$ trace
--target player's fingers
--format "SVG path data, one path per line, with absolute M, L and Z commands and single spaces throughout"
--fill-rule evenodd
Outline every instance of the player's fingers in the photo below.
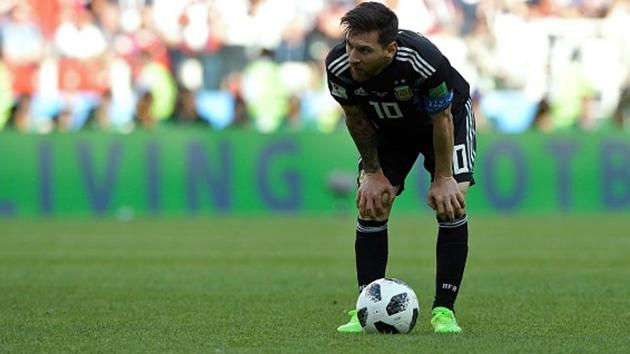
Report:
M 361 200 L 358 205 L 357 207 L 359 211 L 360 215 L 369 217 L 369 215 L 366 209 L 366 203 L 363 201 L 365 200 Z
M 369 199 L 366 197 L 365 193 L 362 193 L 359 200 L 358 207 L 359 210 L 366 210 Z
M 360 202 L 360 208 L 364 214 L 369 216 L 369 210 L 368 212 L 369 206 L 369 199 L 364 196 L 362 196 L 362 198 Z
M 459 201 L 457 197 L 458 196 L 453 196 L 450 198 L 451 204 L 454 210 L 458 210 L 461 209 L 461 206 Z
M 384 196 L 385 194 L 388 198 L 387 199 L 389 204 L 390 202 L 390 205 L 396 195 L 397 189 L 398 188 L 393 186 L 388 188 L 384 191 Z
M 452 203 L 454 211 L 454 217 L 458 218 L 462 216 L 464 214 L 464 210 L 461 205 L 461 204 L 457 198 L 457 197 L 454 196 L 452 199 Z
M 444 203 L 436 200 L 435 202 L 436 210 L 439 216 L 446 217 L 446 211 Z
M 465 194 L 461 190 L 457 190 L 455 194 L 455 198 L 457 199 L 459 203 L 462 208 L 465 208 Z
M 427 204 L 432 210 L 437 211 L 437 206 L 435 202 L 433 197 L 429 195 L 427 198 Z
M 396 196 L 395 193 L 392 193 L 388 194 L 389 199 L 388 202 L 388 206 L 392 206 L 393 204 L 393 202 Z
M 382 214 L 383 210 L 382 196 L 378 196 L 373 198 L 373 202 L 374 210 L 375 214 L 378 215 Z
M 449 200 L 445 200 L 444 203 L 444 213 L 448 219 L 449 220 L 453 221 L 455 217 L 454 214 L 454 210 Z
M 390 208 L 392 205 L 394 198 L 390 193 L 386 192 L 381 196 L 381 199 L 383 207 L 384 208 Z

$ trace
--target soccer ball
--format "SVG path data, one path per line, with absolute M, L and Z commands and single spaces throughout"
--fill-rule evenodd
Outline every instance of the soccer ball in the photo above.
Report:
M 397 279 L 389 278 L 382 278 L 372 282 L 361 291 L 356 304 L 357 315 L 360 323 L 366 333 L 408 333 L 414 328 L 418 316 L 419 308 L 419 304 L 416 295 L 409 285 Z

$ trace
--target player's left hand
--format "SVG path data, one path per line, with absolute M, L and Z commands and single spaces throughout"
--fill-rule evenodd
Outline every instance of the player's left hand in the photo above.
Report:
M 465 212 L 465 198 L 458 185 L 457 181 L 452 177 L 436 177 L 431 184 L 428 194 L 427 201 L 429 206 L 436 211 L 439 218 L 443 220 L 454 220 L 458 217 L 462 216 Z

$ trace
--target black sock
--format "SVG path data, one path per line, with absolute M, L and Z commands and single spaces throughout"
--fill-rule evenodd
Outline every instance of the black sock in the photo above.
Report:
M 465 216 L 453 221 L 439 221 L 439 229 L 436 248 L 436 292 L 433 307 L 441 306 L 454 310 L 454 305 L 460 286 L 463 277 L 468 250 L 468 227 L 467 216 Z
M 359 288 L 359 292 L 367 285 L 376 279 L 383 278 L 385 275 L 388 253 L 388 244 L 387 221 L 370 221 L 358 219 L 356 230 L 355 250 L 357 278 Z

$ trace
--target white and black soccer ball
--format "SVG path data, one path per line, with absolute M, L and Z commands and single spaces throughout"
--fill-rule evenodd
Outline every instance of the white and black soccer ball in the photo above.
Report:
M 366 333 L 387 333 L 402 334 L 410 332 L 414 327 L 418 318 L 419 308 L 419 304 L 416 295 L 409 285 L 400 280 L 391 278 L 382 278 L 372 282 L 361 291 L 356 304 L 357 315 L 360 323 Z

